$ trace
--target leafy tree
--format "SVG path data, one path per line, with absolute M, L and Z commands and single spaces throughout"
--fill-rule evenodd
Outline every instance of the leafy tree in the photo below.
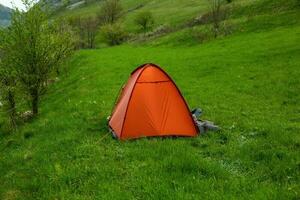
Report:
M 87 40 L 87 44 L 88 48 L 95 48 L 95 41 L 96 35 L 98 28 L 98 18 L 96 17 L 88 17 L 84 19 L 83 22 L 84 29 L 86 30 Z
M 210 4 L 211 14 L 213 27 L 214 37 L 216 38 L 218 35 L 220 27 L 220 23 L 222 20 L 223 14 L 221 8 L 223 4 L 223 0 L 209 0 Z
M 80 48 L 95 48 L 95 42 L 96 34 L 99 28 L 100 23 L 98 17 L 90 16 L 86 17 L 82 17 L 78 16 L 80 17 L 74 17 L 69 19 L 69 23 L 73 28 L 77 35 L 79 39 L 77 42 L 77 47 Z
M 112 46 L 121 44 L 125 39 L 127 35 L 123 28 L 120 24 L 116 23 L 117 24 L 109 24 L 105 25 L 101 28 L 101 32 L 102 40 L 109 45 Z
M 102 5 L 99 17 L 101 22 L 104 24 L 112 24 L 116 22 L 122 15 L 122 13 L 123 9 L 119 0 L 105 0 Z
M 1 101 L 4 103 L 5 111 L 8 114 L 10 123 L 10 128 L 14 129 L 16 126 L 16 108 L 15 93 L 17 85 L 16 76 L 16 70 L 10 59 L 10 58 L 6 55 L 10 53 L 6 51 L 10 49 L 6 46 L 9 44 L 7 30 L 0 30 L 0 75 Z
M 69 0 L 62 0 L 64 6 L 66 6 L 70 5 L 71 1 Z
M 23 0 L 28 12 L 22 12 L 17 9 L 13 12 L 11 25 L 8 29 L 7 36 L 8 45 L 7 43 L 6 55 L 11 64 L 16 70 L 17 79 L 22 87 L 24 92 L 30 97 L 33 115 L 37 115 L 40 100 L 40 96 L 44 93 L 47 86 L 47 81 L 50 76 L 54 74 L 54 72 L 58 71 L 58 66 L 69 56 L 73 49 L 72 34 L 64 25 L 59 25 L 58 23 L 48 20 L 47 16 L 39 4 L 34 5 L 34 1 Z
M 154 23 L 154 19 L 152 13 L 149 11 L 143 11 L 145 12 L 141 12 L 136 15 L 135 19 L 135 23 L 145 32 L 149 30 L 153 27 Z
M 70 26 L 72 26 L 73 29 L 76 34 L 77 38 L 75 38 L 76 46 L 76 48 L 80 49 L 81 48 L 86 48 L 86 30 L 84 29 L 83 22 L 82 18 L 80 16 L 78 17 L 72 17 L 68 19 Z

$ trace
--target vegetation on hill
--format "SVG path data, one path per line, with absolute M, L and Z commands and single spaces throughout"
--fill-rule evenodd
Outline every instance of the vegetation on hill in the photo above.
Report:
M 121 41 L 138 42 L 148 42 L 164 36 L 170 36 L 169 32 L 181 34 L 188 31 L 188 38 L 184 33 L 182 40 L 192 37 L 194 41 L 191 43 L 196 44 L 208 40 L 212 37 L 227 35 L 242 30 L 241 25 L 249 21 L 258 16 L 270 17 L 275 16 L 279 16 L 282 12 L 284 16 L 287 11 L 291 12 L 299 9 L 299 4 L 297 0 L 278 0 L 280 1 L 268 0 L 252 1 L 246 0 L 234 1 L 212 0 L 202 0 L 198 1 L 192 0 L 183 1 L 179 0 L 173 1 L 166 0 L 162 1 L 145 0 L 141 1 L 131 0 L 122 1 L 114 0 L 107 0 L 103 1 L 92 1 L 76 9 L 69 9 L 66 7 L 58 10 L 53 14 L 53 18 L 71 19 L 72 22 L 77 21 L 85 21 L 97 27 L 93 32 L 95 38 L 93 47 L 103 47 L 103 43 L 108 43 L 102 39 L 101 30 L 103 23 L 101 15 L 103 15 L 103 7 L 105 7 L 105 2 L 114 1 L 118 2 L 122 8 L 122 12 L 121 17 L 118 21 L 118 27 L 121 27 L 126 37 Z M 141 31 L 141 26 L 136 22 L 143 18 L 143 13 L 151 12 L 151 29 L 147 28 L 147 31 Z M 84 41 L 84 35 L 89 35 L 88 31 L 87 33 L 80 33 L 80 41 Z M 218 11 L 217 16 L 213 9 L 215 4 Z M 82 30 L 87 30 L 84 24 Z M 214 19 L 217 19 L 218 23 L 214 23 Z M 116 32 L 111 35 L 118 35 Z M 115 42 L 108 42 L 109 45 Z M 93 20 L 98 18 L 98 21 Z
M 105 26 L 117 26 L 121 24 L 128 33 L 142 36 L 115 47 L 100 48 L 101 39 L 96 38 L 98 49 L 79 49 L 66 65 L 68 70 L 60 74 L 56 82 L 50 84 L 49 89 L 42 98 L 39 116 L 24 124 L 20 125 L 14 133 L 4 133 L 3 125 L 6 117 L 5 113 L 0 112 L 0 199 L 216 199 L 300 199 L 300 123 L 299 119 L 300 85 L 300 57 L 300 38 L 299 3 L 295 0 L 282 0 L 232 1 L 228 6 L 230 14 L 220 22 L 223 28 L 215 39 L 211 21 L 206 18 L 210 10 L 208 1 L 180 0 L 145 1 L 125 0 L 120 2 L 125 13 L 117 24 L 105 24 Z M 112 109 L 115 99 L 120 88 L 134 68 L 146 62 L 156 63 L 165 69 L 175 81 L 191 108 L 200 107 L 204 110 L 204 118 L 213 121 L 223 129 L 219 132 L 203 134 L 195 138 L 150 138 L 121 142 L 113 139 L 107 129 L 106 120 Z M 62 17 L 95 17 L 101 8 L 101 3 L 93 2 L 75 10 L 60 10 L 51 18 Z M 146 10 L 150 10 L 155 21 L 153 28 L 148 34 L 140 33 L 134 21 L 137 15 Z M 171 28 L 161 34 L 154 31 L 166 23 Z M 29 108 L 25 104 L 17 108 L 22 113 Z
M 13 11 L 11 24 L 8 28 L 0 30 L 0 75 L 1 101 L 5 112 L 6 112 L 10 122 L 8 128 L 13 130 L 16 126 L 17 118 L 17 110 L 16 106 L 22 104 L 26 103 L 26 101 L 30 102 L 32 110 L 32 117 L 37 115 L 41 96 L 47 89 L 49 79 L 55 74 L 59 74 L 60 69 L 60 65 L 71 53 L 74 48 L 72 36 L 72 32 L 68 26 L 61 22 L 50 22 L 40 4 L 32 4 L 31 0 L 23 3 L 27 9 L 26 13 L 17 9 Z M 24 102 L 24 97 L 27 98 Z
M 11 9 L 0 4 L 0 27 L 7 26 L 9 25 L 11 16 Z

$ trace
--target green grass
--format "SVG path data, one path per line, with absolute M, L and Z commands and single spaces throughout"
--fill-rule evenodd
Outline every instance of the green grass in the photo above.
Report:
M 300 146 L 299 101 L 299 41 L 300 27 L 294 27 L 244 35 L 240 35 L 189 48 L 148 48 L 125 46 L 100 50 L 80 51 L 72 58 L 69 75 L 62 81 L 52 86 L 41 107 L 41 116 L 12 136 L 1 138 L 1 192 L 4 198 L 11 195 L 15 195 L 21 198 L 62 199 L 91 199 L 98 198 L 109 199 L 116 198 L 141 199 L 145 198 L 156 199 L 162 197 L 192 199 L 197 197 L 210 198 L 295 198 L 299 197 L 299 150 Z M 120 142 L 112 139 L 106 129 L 105 118 L 109 115 L 116 95 L 120 86 L 127 78 L 131 70 L 142 63 L 151 61 L 161 65 L 174 79 L 191 107 L 201 106 L 205 112 L 205 118 L 215 121 L 223 130 L 219 133 L 212 133 L 189 139 L 184 138 L 170 139 L 155 138 L 124 142 Z M 28 140 L 24 138 L 23 134 L 32 135 Z
M 121 3 L 124 12 L 124 16 L 121 21 L 128 32 L 138 32 L 138 27 L 134 24 L 134 19 L 138 12 L 149 11 L 153 14 L 155 21 L 155 27 L 162 25 L 166 25 L 172 27 L 180 26 L 190 20 L 203 14 L 207 13 L 210 5 L 208 0 L 159 0 L 161 1 L 153 0 L 122 0 Z M 298 6 L 299 7 L 297 0 L 254 0 L 256 1 L 248 0 L 234 0 L 232 3 L 227 5 L 234 11 L 231 15 L 232 18 L 238 18 L 247 16 L 251 16 L 255 14 L 264 14 L 268 13 L 270 14 L 289 10 Z M 72 10 L 66 9 L 61 9 L 53 15 L 55 17 L 61 17 L 65 18 L 75 16 L 87 16 L 99 14 L 102 3 L 101 1 L 91 3 Z
M 245 35 L 249 33 L 258 32 L 289 27 L 292 29 L 296 26 L 300 26 L 300 21 L 298 20 L 300 16 L 299 10 L 291 10 L 287 12 L 271 14 L 269 13 L 262 15 L 255 15 L 250 18 L 246 17 L 237 18 L 229 19 L 224 22 L 231 31 L 231 35 L 238 35 L 243 34 Z M 143 45 L 158 46 L 170 47 L 177 46 L 193 46 L 197 45 L 214 40 L 214 36 L 211 30 L 212 26 L 210 24 L 206 25 L 202 25 L 191 27 L 186 28 L 161 36 L 157 38 L 150 38 L 143 43 Z M 226 35 L 222 34 L 218 37 L 227 37 Z
M 178 41 L 189 34 L 178 32 L 143 45 L 126 45 L 95 50 L 82 50 L 75 53 L 68 65 L 68 72 L 62 75 L 59 81 L 50 86 L 49 90 L 42 100 L 39 117 L 19 128 L 17 132 L 11 135 L 0 134 L 0 199 L 299 199 L 300 195 L 300 63 L 300 27 L 297 18 L 299 14 L 293 10 L 282 13 L 254 16 L 253 20 L 237 19 L 240 30 L 229 36 L 196 44 L 194 39 Z M 123 142 L 113 139 L 107 130 L 106 118 L 110 113 L 120 87 L 127 79 L 131 71 L 141 64 L 148 62 L 156 63 L 166 70 L 178 85 L 191 108 L 200 107 L 204 110 L 204 118 L 213 121 L 222 128 L 221 132 L 204 134 L 196 138 L 148 138 Z
M 124 12 L 124 16 L 121 20 L 125 27 L 127 31 L 132 32 L 137 32 L 138 27 L 134 24 L 134 19 L 137 13 L 146 10 L 151 11 L 154 17 L 155 21 L 155 27 L 163 25 L 175 26 L 184 22 L 187 20 L 199 15 L 199 13 L 204 13 L 208 6 L 208 2 L 205 0 L 161 0 L 163 1 L 145 0 L 142 1 L 138 0 L 122 0 L 121 3 Z M 56 17 L 63 17 L 65 18 L 75 16 L 84 16 L 97 15 L 100 11 L 101 5 L 101 1 L 99 2 L 91 3 L 90 5 L 84 6 L 78 9 L 71 10 L 63 9 L 54 15 Z

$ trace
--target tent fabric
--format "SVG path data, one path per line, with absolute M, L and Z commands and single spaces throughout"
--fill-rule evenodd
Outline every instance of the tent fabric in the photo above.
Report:
M 144 64 L 132 72 L 130 77 L 126 84 L 122 90 L 109 121 L 109 125 L 115 134 L 120 139 L 130 139 L 151 136 L 197 136 L 198 131 L 185 101 L 179 90 L 173 81 L 161 68 L 154 64 Z

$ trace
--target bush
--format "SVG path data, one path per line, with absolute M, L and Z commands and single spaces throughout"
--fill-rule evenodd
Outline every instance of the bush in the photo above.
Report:
M 143 32 L 145 32 L 151 30 L 154 24 L 154 19 L 152 13 L 149 11 L 143 11 L 145 12 L 141 12 L 136 15 L 135 20 L 136 25 L 138 25 Z
M 119 0 L 105 0 L 101 9 L 99 16 L 100 21 L 104 24 L 112 24 L 116 22 L 122 15 L 122 13 L 123 9 Z
M 72 27 L 77 37 L 75 38 L 76 40 L 76 46 L 78 49 L 81 48 L 95 48 L 95 40 L 97 31 L 100 24 L 99 18 L 93 16 L 83 17 L 79 17 L 81 16 L 77 17 L 69 18 L 69 23 Z
M 208 40 L 212 38 L 212 34 L 210 30 L 206 27 L 200 30 L 192 28 L 190 31 L 190 35 L 192 36 L 193 40 L 194 40 L 199 43 L 203 43 L 203 42 Z
M 220 23 L 223 19 L 224 17 L 222 12 L 223 4 L 223 0 L 209 0 L 210 4 L 211 13 L 211 17 L 213 26 L 214 37 L 216 38 L 218 35 L 220 31 Z
M 106 24 L 108 25 L 104 25 L 101 29 L 101 35 L 102 41 L 111 46 L 118 45 L 124 42 L 127 37 L 127 35 L 123 28 L 120 24 Z
M 17 72 L 15 66 L 7 56 L 9 52 L 7 47 L 9 43 L 9 37 L 8 34 L 10 33 L 6 30 L 0 30 L 0 78 L 1 76 L 0 83 L 0 87 L 1 91 L 0 95 L 0 99 L 3 103 L 4 111 L 8 116 L 9 118 L 9 122 L 11 129 L 15 129 L 16 119 L 16 100 L 15 100 L 17 84 L 16 77 L 17 79 Z
M 2 59 L 3 64 L 1 71 L 11 80 L 11 75 L 14 75 L 15 78 L 13 83 L 9 83 L 8 87 L 15 84 L 15 80 L 24 93 L 30 98 L 32 111 L 33 115 L 37 115 L 41 96 L 48 87 L 44 84 L 58 69 L 61 65 L 71 54 L 74 47 L 73 46 L 72 33 L 69 28 L 60 22 L 54 22 L 49 20 L 48 15 L 44 10 L 40 4 L 35 4 L 33 7 L 34 1 L 24 1 L 27 12 L 22 12 L 18 10 L 13 10 L 11 24 L 4 34 L 5 41 L 3 41 L 1 49 L 5 53 Z M 15 102 L 9 101 L 14 104 Z M 12 104 L 10 107 L 14 107 Z

